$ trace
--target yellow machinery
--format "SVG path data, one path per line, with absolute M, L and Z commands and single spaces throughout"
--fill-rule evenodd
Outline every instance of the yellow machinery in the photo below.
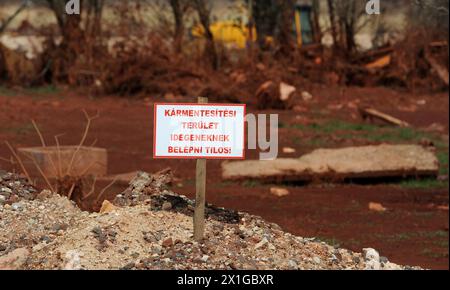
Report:
M 241 23 L 239 24 L 232 21 L 219 21 L 212 24 L 210 28 L 215 40 L 233 48 L 245 49 L 250 38 L 248 25 Z M 314 39 L 311 18 L 311 6 L 300 5 L 296 6 L 293 24 L 296 41 L 298 47 L 302 47 L 304 45 L 312 44 Z M 196 25 L 191 31 L 192 36 L 199 38 L 204 37 L 204 28 L 200 25 Z M 253 28 L 252 41 L 257 41 L 257 33 L 255 28 Z M 268 42 L 272 41 L 272 37 L 269 37 Z

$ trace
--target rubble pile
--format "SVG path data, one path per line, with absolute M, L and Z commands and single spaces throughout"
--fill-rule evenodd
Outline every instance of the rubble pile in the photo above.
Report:
M 23 199 L 15 205 L 0 205 L 0 269 L 419 269 L 401 266 L 391 263 L 372 249 L 365 249 L 363 254 L 333 247 L 317 240 L 298 237 L 285 232 L 279 226 L 267 222 L 258 217 L 208 205 L 204 242 L 195 242 L 192 237 L 193 228 L 192 221 L 193 202 L 185 197 L 177 195 L 166 188 L 163 175 L 158 178 L 141 172 L 131 183 L 129 188 L 122 194 L 117 197 L 115 204 L 110 211 L 102 213 L 92 213 L 82 212 L 75 204 L 64 197 L 45 191 L 32 200 Z M 158 189 L 154 186 L 158 183 L 162 188 Z
M 8 204 L 12 204 L 23 199 L 28 200 L 34 199 L 37 192 L 35 188 L 24 178 L 16 174 L 3 171 L 0 170 L 0 205 Z

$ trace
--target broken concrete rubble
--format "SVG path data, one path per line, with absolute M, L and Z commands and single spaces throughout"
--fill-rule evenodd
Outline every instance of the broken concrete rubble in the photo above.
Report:
M 439 162 L 434 152 L 417 145 L 380 145 L 378 146 L 352 147 L 339 149 L 318 149 L 299 158 L 288 158 L 265 161 L 252 160 L 246 161 L 226 162 L 222 163 L 222 177 L 226 180 L 260 179 L 270 181 L 310 181 L 318 179 L 332 179 L 339 180 L 363 178 L 381 178 L 431 176 L 437 176 L 439 168 Z
M 258 217 L 241 212 L 237 213 L 238 219 L 230 219 L 231 211 L 207 205 L 206 239 L 200 243 L 192 240 L 192 217 L 189 209 L 195 202 L 163 188 L 158 188 L 157 182 L 162 186 L 167 177 L 158 178 L 142 172 L 133 181 L 130 187 L 135 194 L 145 196 L 147 199 L 132 206 L 116 207 L 113 214 L 84 213 L 65 197 L 55 195 L 43 196 L 39 199 L 22 201 L 23 210 L 18 212 L 9 207 L 0 207 L 1 218 L 0 223 L 0 269 L 65 269 L 69 270 L 94 269 L 256 269 L 264 270 L 283 269 L 299 270 L 306 269 L 421 269 L 395 265 L 383 258 L 374 250 L 366 250 L 364 255 L 344 249 L 339 249 L 316 240 L 299 237 L 283 232 L 279 226 L 267 222 Z M 169 210 L 164 210 L 163 205 L 170 202 L 172 206 Z M 14 227 L 14 231 L 5 230 Z

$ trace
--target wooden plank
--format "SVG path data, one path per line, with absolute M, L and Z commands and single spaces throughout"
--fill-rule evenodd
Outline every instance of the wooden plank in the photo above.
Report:
M 196 167 L 196 197 L 195 202 L 194 221 L 193 219 L 194 227 L 194 238 L 196 241 L 200 241 L 204 238 L 205 218 L 205 206 L 206 184 L 206 159 L 198 159 Z M 204 104 L 208 103 L 208 98 L 198 97 L 198 103 Z
M 359 108 L 360 113 L 363 119 L 367 118 L 371 119 L 375 118 L 383 121 L 387 123 L 401 127 L 410 127 L 410 124 L 404 121 L 398 119 L 394 117 L 376 110 L 372 108 Z

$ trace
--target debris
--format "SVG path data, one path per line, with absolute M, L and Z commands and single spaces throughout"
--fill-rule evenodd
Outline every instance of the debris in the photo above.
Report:
M 7 204 L 12 204 L 19 201 L 24 200 L 31 200 L 35 198 L 37 194 L 37 189 L 29 183 L 27 179 L 16 174 L 6 172 L 2 173 L 0 171 L 0 203 Z
M 430 65 L 439 77 L 445 84 L 448 88 L 449 84 L 449 73 L 447 68 L 443 66 L 436 60 L 432 57 L 428 51 L 426 51 L 425 54 L 425 58 Z
M 283 153 L 288 154 L 292 154 L 296 153 L 296 149 L 288 147 L 284 147 L 283 149 Z
M 222 177 L 226 180 L 261 179 L 267 181 L 310 181 L 318 179 L 341 181 L 346 179 L 373 178 L 432 176 L 437 176 L 439 169 L 438 160 L 434 152 L 418 145 L 380 145 L 376 146 L 352 147 L 337 149 L 318 149 L 299 158 L 284 158 L 267 161 L 252 160 L 228 162 L 222 163 Z
M 80 258 L 82 255 L 83 254 L 79 252 L 74 250 L 71 250 L 67 252 L 65 256 L 65 265 L 63 269 L 66 270 L 81 270 L 82 268 L 80 260 Z
M 283 188 L 272 187 L 271 189 L 270 187 L 270 193 L 275 196 L 279 197 L 283 197 L 288 195 L 290 194 L 288 190 Z
M 22 268 L 25 264 L 30 254 L 29 250 L 25 248 L 20 248 L 13 251 L 6 255 L 2 256 L 0 256 L 0 270 L 17 270 Z
M 219 270 L 242 269 L 278 270 L 289 269 L 350 269 L 363 270 L 369 262 L 361 263 L 365 258 L 362 254 L 330 246 L 325 243 L 292 235 L 283 231 L 279 226 L 265 221 L 261 218 L 241 212 L 237 213 L 241 218 L 231 223 L 208 216 L 205 224 L 208 237 L 201 243 L 194 242 L 192 238 L 192 217 L 185 214 L 188 206 L 195 202 L 171 192 L 167 193 L 153 196 L 151 208 L 144 202 L 128 207 L 117 207 L 117 214 L 104 215 L 79 211 L 67 198 L 56 195 L 44 200 L 22 200 L 24 211 L 16 212 L 6 207 L 2 208 L 2 218 L 0 222 L 0 250 L 6 254 L 0 257 L 1 268 L 28 269 L 66 269 L 71 270 L 88 269 L 158 269 L 162 270 L 173 269 L 214 269 Z M 402 266 L 380 262 L 383 268 L 407 269 L 411 267 Z M 172 211 L 163 211 L 161 205 L 165 202 L 170 202 L 173 206 Z M 16 247 L 30 247 L 34 250 L 30 252 L 25 248 L 18 251 L 9 252 L 12 245 Z M 219 212 L 219 208 L 208 206 L 206 210 Z M 162 188 L 152 188 L 158 193 L 167 190 Z M 140 178 L 132 184 L 134 191 Z M 331 264 L 333 257 L 340 257 Z M 222 208 L 223 213 L 232 212 Z M 141 190 L 146 191 L 146 186 L 142 186 Z M 156 186 L 151 181 L 149 186 Z M 14 232 L 8 231 L 14 227 Z
M 366 265 L 365 269 L 368 270 L 380 270 L 381 265 L 380 262 L 380 257 L 379 253 L 375 250 L 371 248 L 366 248 L 364 249 L 363 250 L 363 254 Z
M 371 69 L 380 69 L 390 65 L 392 56 L 389 54 L 376 59 L 376 60 L 365 65 L 365 68 L 370 70 Z
M 309 92 L 305 91 L 304 90 L 301 94 L 302 99 L 306 102 L 310 101 L 314 98 L 313 97 Z
M 164 202 L 162 206 L 162 210 L 167 211 L 172 209 L 172 204 L 169 202 Z
M 174 243 L 172 238 L 169 238 L 167 239 L 162 242 L 162 246 L 167 248 L 168 247 L 174 246 L 173 245 Z
M 254 248 L 255 248 L 255 250 L 262 248 L 268 244 L 269 243 L 267 239 L 268 238 L 263 238 L 260 242 L 256 244 Z
M 359 108 L 359 111 L 361 116 L 365 121 L 368 117 L 370 120 L 377 119 L 381 120 L 387 123 L 402 127 L 410 127 L 410 123 L 409 125 L 408 123 L 391 116 L 371 108 Z
M 110 213 L 116 210 L 117 209 L 112 203 L 107 200 L 104 200 L 102 204 L 101 208 L 99 212 L 101 214 Z
M 423 100 L 418 100 L 416 103 L 417 105 L 424 106 L 427 104 L 427 101 L 422 99 Z
M 370 202 L 369 205 L 369 210 L 377 212 L 385 212 L 387 210 L 382 204 L 373 202 Z
M 288 101 L 291 97 L 296 91 L 296 88 L 283 82 L 281 82 L 280 85 L 280 100 L 284 102 Z

